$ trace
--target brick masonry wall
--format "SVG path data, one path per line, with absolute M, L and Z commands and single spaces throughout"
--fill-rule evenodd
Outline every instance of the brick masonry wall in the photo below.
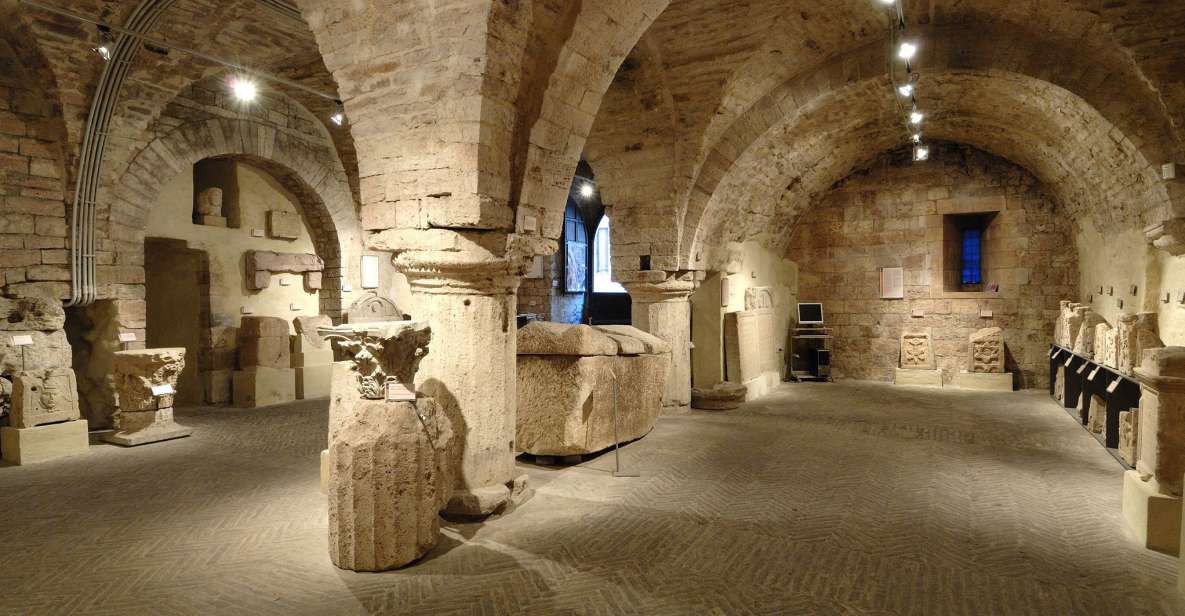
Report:
M 59 110 L 25 71 L 16 51 L 0 38 L 0 290 L 7 294 L 31 295 L 47 285 L 52 295 L 55 287 L 68 285 L 69 275 L 67 244 L 67 228 L 61 145 L 63 137 Z
M 937 145 L 929 163 L 913 163 L 905 150 L 881 156 L 869 167 L 841 183 L 804 216 L 791 236 L 788 256 L 800 266 L 799 295 L 803 301 L 823 301 L 827 324 L 835 329 L 834 374 L 839 377 L 890 381 L 899 360 L 899 337 L 902 331 L 931 331 L 937 360 L 947 382 L 965 366 L 970 333 L 994 325 L 1004 329 L 1008 369 L 1018 374 L 1019 387 L 1044 387 L 1048 380 L 1045 356 L 1059 299 L 1077 296 L 1077 267 L 1071 224 L 1032 175 L 1011 163 L 967 146 Z M 998 296 L 961 298 L 945 292 L 932 278 L 941 266 L 942 212 L 971 212 L 992 207 L 1002 208 L 989 227 L 986 281 L 1001 284 Z M 905 270 L 905 300 L 880 300 L 880 268 L 901 266 Z M 981 310 L 992 310 L 992 318 L 981 318 Z

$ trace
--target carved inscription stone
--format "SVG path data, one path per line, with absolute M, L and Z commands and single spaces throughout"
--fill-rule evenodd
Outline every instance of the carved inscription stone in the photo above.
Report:
M 1140 362 L 1144 351 L 1165 346 L 1158 336 L 1157 313 L 1123 314 L 1118 320 L 1117 335 L 1116 335 L 1118 347 L 1116 355 L 1116 366 L 1121 373 L 1131 375 L 1134 369 Z
M 268 223 L 269 233 L 272 238 L 281 239 L 300 239 L 303 225 L 299 215 L 293 213 L 280 210 L 272 210 L 268 212 Z
M 15 375 L 12 385 L 11 410 L 11 424 L 17 428 L 30 428 L 40 425 L 80 419 L 76 379 L 74 371 L 68 368 L 53 369 L 24 372 Z
M 768 287 L 750 287 L 745 290 L 745 310 L 770 309 L 774 308 L 774 300 L 772 288 Z
M 917 369 L 934 370 L 936 364 L 932 349 L 930 333 L 906 332 L 901 335 L 901 357 L 900 364 L 902 369 Z
M 1107 322 L 1102 322 L 1095 325 L 1092 343 L 1092 355 L 1094 362 L 1102 364 L 1106 364 L 1109 341 L 1109 334 L 1113 329 Z
M 1005 366 L 1005 351 L 1002 331 L 998 326 L 979 330 L 971 335 L 969 343 L 971 355 L 969 371 L 975 373 L 1003 373 Z

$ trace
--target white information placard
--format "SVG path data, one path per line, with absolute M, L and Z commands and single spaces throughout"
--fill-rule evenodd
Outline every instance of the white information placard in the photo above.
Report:
M 904 299 L 904 276 L 902 267 L 885 267 L 881 269 L 881 299 Z
M 1074 357 L 1071 353 L 1067 358 L 1064 363 L 1064 366 L 1069 367 L 1073 361 Z
M 1122 379 L 1118 378 L 1113 381 L 1113 382 L 1109 384 L 1106 390 L 1109 393 L 1114 393 L 1120 384 Z
M 132 332 L 121 332 L 118 338 L 120 343 L 127 343 L 134 342 L 138 339 L 136 333 Z
M 1088 380 L 1095 381 L 1101 370 L 1101 367 L 1096 366 L 1094 370 L 1087 376 Z
M 375 289 L 380 286 L 379 273 L 379 257 L 374 255 L 363 255 L 361 258 L 361 286 L 365 289 Z
M 31 335 L 16 335 L 11 337 L 11 342 L 12 346 L 28 346 L 33 344 L 33 339 Z
M 1079 374 L 1083 374 L 1088 366 L 1088 364 L 1084 363 L 1077 369 L 1076 373 Z
M 169 384 L 155 385 L 151 388 L 152 394 L 155 397 L 170 395 L 176 393 L 173 385 Z
M 386 384 L 386 401 L 415 401 L 415 393 L 410 390 L 404 385 L 397 381 L 388 381 Z

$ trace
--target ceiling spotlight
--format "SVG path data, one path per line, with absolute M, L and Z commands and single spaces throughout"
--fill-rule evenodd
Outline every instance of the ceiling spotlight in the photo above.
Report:
M 255 83 L 245 78 L 240 77 L 234 79 L 230 85 L 234 95 L 241 103 L 249 103 L 255 100 L 257 93 L 257 87 Z
M 344 107 L 342 103 L 338 100 L 336 110 L 330 117 L 330 121 L 338 126 L 342 126 L 345 122 L 346 117 Z
M 99 45 L 91 50 L 102 58 L 105 62 L 110 61 L 112 52 L 114 47 L 114 38 L 111 33 L 110 29 L 105 26 L 98 26 L 98 33 Z
M 908 42 L 902 42 L 898 51 L 898 57 L 907 61 L 913 58 L 916 53 L 917 49 L 915 44 Z
M 912 95 L 914 91 L 914 86 L 911 84 L 906 84 L 898 87 L 897 89 L 901 96 L 908 97 Z
M 920 124 L 924 118 L 924 114 L 916 110 L 915 110 L 910 113 L 909 119 L 911 124 Z
M 911 135 L 911 139 L 913 143 L 918 144 L 922 143 L 921 142 L 921 133 L 915 133 Z
M 884 5 L 889 6 L 895 4 L 896 0 L 880 0 L 880 3 Z
M 580 189 L 580 193 L 582 197 L 587 198 L 591 198 L 595 191 L 593 185 L 590 183 L 584 183 Z
M 914 161 L 924 161 L 928 159 L 929 155 L 929 147 L 925 145 L 919 145 L 914 148 Z

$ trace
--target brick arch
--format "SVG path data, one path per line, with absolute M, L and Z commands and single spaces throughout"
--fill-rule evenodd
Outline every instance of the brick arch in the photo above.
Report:
M 1145 95 L 1147 87 L 1129 72 L 1113 74 L 1087 58 L 1085 71 L 1068 66 L 1050 67 L 1044 60 L 1057 51 L 1056 45 L 1017 36 L 995 42 L 990 49 L 973 45 L 959 46 L 955 43 L 970 37 L 958 29 L 943 29 L 924 36 L 931 53 L 922 59 L 924 80 L 921 90 L 924 105 L 945 110 L 968 102 L 967 98 L 932 91 L 937 75 L 978 74 L 995 81 L 1000 88 L 980 90 L 990 100 L 1010 93 L 1006 90 L 1024 83 L 1026 91 L 1051 95 L 1063 108 L 1052 108 L 1041 99 L 1011 100 L 1012 107 L 998 109 L 1003 134 L 1009 133 L 1004 116 L 1010 115 L 1047 124 L 1067 115 L 1077 119 L 1064 123 L 1084 130 L 1089 139 L 1108 135 L 1123 155 L 1105 164 L 1115 184 L 1124 184 L 1127 177 L 1139 177 L 1138 188 L 1121 197 L 1127 206 L 1142 208 L 1137 220 L 1154 223 L 1185 208 L 1185 203 L 1173 203 L 1174 195 L 1154 187 L 1153 170 L 1161 161 L 1172 160 L 1177 148 L 1169 122 L 1155 98 Z M 753 153 L 768 147 L 767 142 L 804 114 L 819 113 L 826 101 L 839 99 L 855 84 L 879 82 L 887 94 L 883 45 L 871 45 L 840 57 L 782 84 L 755 103 L 707 153 L 688 197 L 682 243 L 682 263 L 693 265 L 702 239 L 713 236 L 704 214 L 718 195 L 736 189 L 735 172 L 754 169 Z M 1088 152 L 1078 151 L 1076 163 L 1058 162 L 1053 166 L 1076 170 L 1078 177 L 1064 171 L 1043 174 L 1046 182 L 1077 182 L 1069 191 L 1078 203 L 1093 192 L 1081 180 L 1091 169 L 1083 158 Z M 1025 139 L 1015 138 L 1009 143 L 970 143 L 1030 167 L 1040 176 L 1043 158 L 1026 154 Z M 1090 202 L 1092 215 L 1105 217 L 1113 202 L 1095 192 Z M 1066 159 L 1066 154 L 1051 146 L 1040 149 L 1046 157 Z M 892 104 L 891 96 L 869 90 L 872 95 L 883 99 L 882 113 Z M 836 107 L 828 112 L 837 120 L 853 111 Z M 1015 53 L 997 54 L 999 48 L 1014 48 Z M 983 138 L 1003 139 L 998 135 L 979 135 Z M 725 189 L 725 181 L 733 177 L 731 188 Z
M 267 171 L 298 198 L 298 204 L 312 232 L 314 245 L 326 264 L 320 303 L 323 314 L 339 317 L 343 308 L 342 281 L 353 273 L 350 268 L 360 254 L 361 234 L 350 187 L 340 166 L 331 163 L 337 159 L 328 144 L 314 144 L 252 120 L 212 118 L 179 126 L 152 141 L 131 160 L 111 194 L 107 220 L 109 230 L 129 228 L 137 232 L 141 244 L 149 210 L 155 206 L 160 189 L 179 173 L 192 173 L 192 166 L 203 159 L 219 157 L 239 158 Z

